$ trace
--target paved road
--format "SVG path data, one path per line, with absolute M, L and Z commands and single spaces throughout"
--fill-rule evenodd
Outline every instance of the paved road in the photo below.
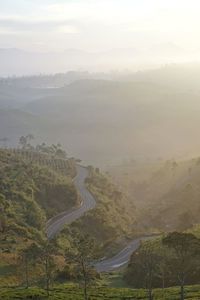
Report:
M 82 200 L 82 204 L 79 208 L 75 208 L 69 211 L 60 214 L 48 221 L 47 226 L 47 235 L 48 239 L 52 239 L 55 235 L 61 231 L 65 224 L 69 224 L 81 217 L 87 211 L 92 209 L 96 206 L 96 202 L 94 198 L 87 189 L 85 185 L 85 180 L 88 176 L 89 172 L 87 168 L 77 165 L 77 175 L 74 180 L 74 183 L 80 195 Z
M 113 257 L 111 258 L 105 259 L 96 263 L 94 266 L 98 272 L 108 272 L 113 271 L 127 264 L 133 252 L 137 250 L 140 245 L 140 242 L 146 240 L 154 238 L 151 236 L 147 237 L 143 237 L 137 238 L 131 241 L 123 250 Z
M 87 168 L 81 166 L 77 166 L 77 175 L 74 180 L 74 183 L 80 195 L 82 200 L 82 204 L 79 208 L 75 208 L 69 211 L 60 214 L 48 221 L 47 226 L 47 238 L 51 239 L 58 233 L 60 232 L 65 224 L 69 224 L 81 217 L 84 213 L 91 209 L 93 209 L 96 205 L 96 201 L 92 195 L 87 189 L 85 185 L 85 180 L 88 176 L 89 172 Z M 132 240 L 120 253 L 111 258 L 102 260 L 93 265 L 98 272 L 105 272 L 112 271 L 126 264 L 129 260 L 131 255 L 140 245 L 140 241 L 152 238 L 153 237 L 143 237 Z

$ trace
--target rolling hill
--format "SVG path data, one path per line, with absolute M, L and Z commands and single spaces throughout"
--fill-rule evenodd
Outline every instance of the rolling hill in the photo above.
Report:
M 144 72 L 136 74 L 132 77 L 124 77 L 119 80 L 84 79 L 72 82 L 62 87 L 54 89 L 41 89 L 31 88 L 21 99 L 22 87 L 15 88 L 11 85 L 7 91 L 0 98 L 0 103 L 6 104 L 12 111 L 1 111 L 0 126 L 1 130 L 0 137 L 9 137 L 11 145 L 15 143 L 19 135 L 33 133 L 38 140 L 44 139 L 54 144 L 59 140 L 63 140 L 63 145 L 68 151 L 88 163 L 92 162 L 99 165 L 115 164 L 127 158 L 152 158 L 163 157 L 167 158 L 176 157 L 191 157 L 199 154 L 200 148 L 200 143 L 197 138 L 200 124 L 199 114 L 200 109 L 198 88 L 194 89 L 194 83 L 181 73 L 187 74 L 187 68 L 180 67 L 176 72 L 168 68 L 150 72 Z M 14 99 L 23 100 L 17 110 L 13 112 Z M 190 70 L 189 74 L 197 74 L 198 67 L 196 71 Z M 179 83 L 175 88 L 174 80 Z
M 200 168 L 199 157 L 188 160 L 181 160 L 177 161 L 173 160 L 141 163 L 133 162 L 114 167 L 109 170 L 112 177 L 115 183 L 120 186 L 121 190 L 127 193 L 129 199 L 131 199 L 139 211 L 140 225 L 146 228 L 150 227 L 165 231 L 180 230 L 185 230 L 191 228 L 199 223 L 200 201 L 199 203 L 200 191 Z

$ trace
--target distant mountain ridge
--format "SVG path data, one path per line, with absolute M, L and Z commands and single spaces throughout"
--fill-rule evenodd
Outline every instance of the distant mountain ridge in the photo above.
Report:
M 21 134 L 33 133 L 38 141 L 45 140 L 51 143 L 63 142 L 63 146 L 71 153 L 87 162 L 102 165 L 111 164 L 130 157 L 143 157 L 148 158 L 185 156 L 189 157 L 198 155 L 200 148 L 200 143 L 197 138 L 200 121 L 199 115 L 200 111 L 198 79 L 193 81 L 192 77 L 199 78 L 195 75 L 200 73 L 200 68 L 187 68 L 182 66 L 171 68 L 167 67 L 156 71 L 142 72 L 119 77 L 115 74 L 115 80 L 101 79 L 96 74 L 93 79 L 91 74 L 82 77 L 58 88 L 45 89 L 35 88 L 26 88 L 23 93 L 23 88 L 17 86 L 17 79 L 12 86 L 12 79 L 4 91 L 0 84 L 0 106 L 1 110 L 0 125 L 0 138 L 8 137 L 11 144 L 15 143 Z M 79 74 L 73 74 L 74 78 L 78 78 Z M 61 78 L 64 84 L 65 79 Z M 54 81 L 53 76 L 50 81 Z M 38 77 L 36 81 L 40 82 Z
M 122 48 L 103 51 L 98 52 L 86 51 L 78 49 L 67 49 L 61 52 L 44 52 L 30 51 L 14 48 L 0 48 L 0 63 L 1 67 L 0 72 L 0 76 L 11 76 L 15 75 L 18 76 L 38 74 L 56 73 L 66 72 L 72 70 L 86 70 L 102 72 L 106 71 L 107 72 L 113 70 L 142 70 L 154 67 L 157 67 L 167 63 L 176 61 L 180 62 L 184 62 L 187 55 L 184 51 L 177 46 L 169 43 L 165 44 L 156 44 L 149 48 L 143 47 L 142 49 L 132 48 Z

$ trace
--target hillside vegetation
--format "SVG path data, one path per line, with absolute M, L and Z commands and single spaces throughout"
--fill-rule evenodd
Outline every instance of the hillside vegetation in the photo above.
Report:
M 29 150 L 6 150 L 0 149 L 0 177 L 1 181 L 0 192 L 0 208 L 1 212 L 0 219 L 0 273 L 1 285 L 17 285 L 23 283 L 22 279 L 18 272 L 21 253 L 27 249 L 34 243 L 42 249 L 47 241 L 45 230 L 47 220 L 57 214 L 77 205 L 80 205 L 80 198 L 73 184 L 74 168 L 74 160 L 63 160 L 55 157 L 42 154 Z M 61 272 L 65 266 L 65 253 L 67 249 L 73 252 L 72 245 L 74 235 L 74 231 L 84 236 L 89 234 L 98 246 L 99 255 L 103 256 L 112 253 L 116 247 L 120 247 L 126 242 L 126 238 L 130 238 L 136 234 L 135 226 L 136 218 L 136 211 L 134 206 L 130 204 L 128 200 L 111 182 L 106 176 L 101 174 L 98 169 L 94 169 L 90 167 L 90 175 L 86 183 L 91 192 L 93 193 L 97 201 L 96 208 L 88 212 L 78 220 L 65 228 L 61 232 L 52 242 L 54 245 L 53 260 L 58 267 L 57 273 Z M 31 268 L 32 272 L 31 281 L 35 280 L 35 273 L 39 272 L 38 267 L 33 265 Z M 65 272 L 64 278 L 73 278 L 73 269 Z
M 199 235 L 196 228 L 190 230 L 190 232 L 172 232 L 156 239 L 143 242 L 140 246 L 137 251 L 133 253 L 129 262 L 125 275 L 125 281 L 134 288 L 141 288 L 145 287 L 149 292 L 151 296 L 153 288 L 158 287 L 163 288 L 163 298 L 166 292 L 166 287 L 179 285 L 180 287 L 181 299 L 186 299 L 189 297 L 185 288 L 185 284 L 198 284 L 199 282 L 200 271 L 199 258 L 199 254 L 200 244 Z
M 198 157 L 190 160 L 179 161 L 171 160 L 167 161 L 147 162 L 140 163 L 132 162 L 116 167 L 111 168 L 110 172 L 115 183 L 119 185 L 122 191 L 127 193 L 129 200 L 133 202 L 139 210 L 140 218 L 140 225 L 146 228 L 151 227 L 166 231 L 177 230 L 185 230 L 199 223 L 200 201 L 199 203 L 200 191 L 200 161 Z
M 107 176 L 101 174 L 99 171 L 92 168 L 90 171 L 90 175 L 86 182 L 87 186 L 90 191 L 94 196 L 97 202 L 96 206 L 93 210 L 89 211 L 82 217 L 72 225 L 74 227 L 81 232 L 90 234 L 103 249 L 108 247 L 109 251 L 109 255 L 111 255 L 113 246 L 118 244 L 125 243 L 127 239 L 132 237 L 137 234 L 136 229 L 136 223 L 137 215 L 135 207 L 117 188 L 111 181 Z
M 66 286 L 62 286 L 54 287 L 47 298 L 46 291 L 38 288 L 32 288 L 28 290 L 22 289 L 13 291 L 12 289 L 3 289 L 0 291 L 0 295 L 2 299 L 9 300 L 16 299 L 22 300 L 34 298 L 40 300 L 50 299 L 65 300 L 84 300 L 83 294 L 81 289 L 76 286 Z M 108 287 L 101 287 L 97 288 L 89 289 L 89 295 L 91 300 L 107 300 L 111 299 L 118 300 L 132 299 L 139 300 L 147 300 L 148 296 L 146 291 L 142 289 L 115 288 Z M 186 287 L 187 299 L 192 299 L 197 300 L 200 296 L 200 285 L 190 286 Z M 176 287 L 165 289 L 165 300 L 176 300 L 180 298 L 179 289 Z M 154 299 L 157 300 L 163 299 L 163 289 L 154 289 Z
M 0 269 L 0 277 L 4 275 L 3 269 L 9 269 L 8 265 L 16 264 L 16 260 L 20 250 L 24 248 L 32 242 L 41 243 L 45 238 L 46 220 L 60 212 L 78 204 L 79 199 L 75 188 L 70 177 L 64 177 L 54 171 L 50 168 L 40 166 L 32 162 L 28 162 L 9 151 L 4 150 L 0 150 L 0 212 L 1 210 L 0 219 Z

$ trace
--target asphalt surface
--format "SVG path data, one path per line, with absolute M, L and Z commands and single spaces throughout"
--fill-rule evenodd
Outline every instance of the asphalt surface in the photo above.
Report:
M 146 237 L 147 236 L 143 237 L 137 238 L 133 240 L 120 252 L 113 257 L 106 259 L 104 259 L 94 264 L 95 269 L 99 272 L 110 272 L 120 268 L 128 263 L 131 256 L 133 252 L 137 250 L 139 247 L 141 242 L 145 240 L 151 239 L 153 238 L 152 236 Z
M 81 196 L 82 202 L 79 208 L 75 208 L 69 211 L 64 212 L 60 214 L 48 221 L 47 226 L 47 236 L 49 240 L 56 236 L 62 229 L 64 225 L 69 224 L 81 217 L 82 215 L 96 206 L 96 202 L 93 196 L 87 189 L 85 185 L 85 180 L 88 176 L 89 172 L 87 168 L 77 165 L 77 175 L 74 180 L 75 186 Z M 140 246 L 140 242 L 151 238 L 153 237 L 140 237 L 132 241 L 121 251 L 118 254 L 111 258 L 101 260 L 94 264 L 94 266 L 98 272 L 106 272 L 113 271 L 127 264 L 129 260 L 132 253 Z
M 80 195 L 82 200 L 80 207 L 76 208 L 73 209 L 60 214 L 48 221 L 47 226 L 47 235 L 48 239 L 52 239 L 54 237 L 61 231 L 64 226 L 64 225 L 69 224 L 81 217 L 86 212 L 92 209 L 96 206 L 96 202 L 94 198 L 87 189 L 85 185 L 85 179 L 88 177 L 89 173 L 88 169 L 84 167 L 77 165 L 77 175 L 74 180 L 74 184 Z

